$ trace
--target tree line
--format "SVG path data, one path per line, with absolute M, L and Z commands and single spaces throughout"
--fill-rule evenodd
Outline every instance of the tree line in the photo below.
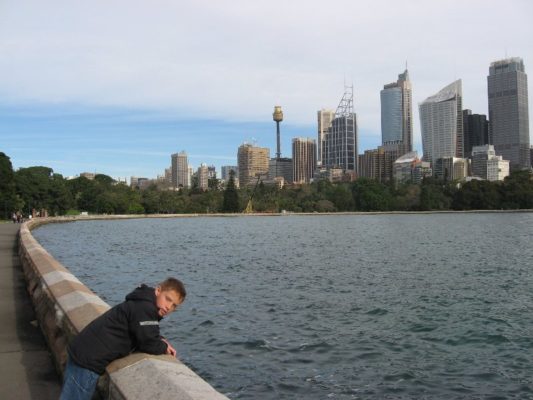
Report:
M 76 214 L 82 211 L 99 214 L 207 213 L 242 212 L 253 193 L 253 210 L 257 212 L 274 213 L 284 210 L 288 212 L 396 211 L 467 210 L 533 209 L 533 174 L 529 171 L 515 171 L 502 182 L 494 182 L 475 180 L 459 185 L 455 182 L 444 182 L 430 178 L 425 180 L 419 185 L 408 183 L 397 185 L 362 178 L 352 182 L 332 183 L 324 179 L 307 185 L 279 188 L 261 183 L 256 187 L 236 188 L 232 176 L 224 189 L 220 190 L 216 182 L 211 183 L 208 191 L 201 191 L 196 184 L 192 188 L 176 191 L 163 189 L 154 184 L 145 190 L 134 189 L 123 183 L 117 183 L 110 176 L 98 174 L 93 181 L 83 177 L 68 180 L 48 167 L 39 166 L 24 168 L 13 171 L 10 159 L 4 153 L 0 153 L 0 213 L 5 220 L 16 210 L 28 215 L 32 209 L 46 209 L 50 215 Z

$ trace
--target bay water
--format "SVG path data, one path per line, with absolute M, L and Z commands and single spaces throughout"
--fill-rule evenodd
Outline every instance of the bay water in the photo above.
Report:
M 110 305 L 117 304 L 141 282 L 153 285 L 171 275 L 184 281 L 189 295 L 181 307 L 161 324 L 163 334 L 176 346 L 179 358 L 221 392 L 234 399 L 533 399 L 533 213 L 447 213 L 443 214 L 202 217 L 187 218 L 92 221 L 45 225 L 32 233 L 49 252 Z

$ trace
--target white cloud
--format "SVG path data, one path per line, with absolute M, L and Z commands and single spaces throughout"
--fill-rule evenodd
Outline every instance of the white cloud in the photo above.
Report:
M 224 118 L 231 120 L 269 120 L 274 104 L 282 104 L 289 123 L 314 124 L 316 110 L 324 107 L 335 108 L 342 94 L 344 78 L 355 83 L 356 108 L 363 133 L 380 134 L 379 92 L 385 83 L 393 82 L 408 60 L 416 104 L 457 78 L 463 78 L 464 106 L 486 114 L 486 79 L 489 63 L 508 54 L 522 57 L 529 71 L 533 71 L 532 25 L 533 3 L 519 0 L 501 2 L 472 0 L 406 1 L 290 1 L 98 1 L 84 2 L 62 1 L 24 1 L 6 0 L 0 6 L 0 95 L 4 102 L 72 103 L 93 106 L 116 106 L 158 110 L 194 117 Z

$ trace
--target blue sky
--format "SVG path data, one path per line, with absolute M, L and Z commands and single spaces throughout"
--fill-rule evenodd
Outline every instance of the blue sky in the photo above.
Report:
M 276 127 L 267 112 L 266 122 L 234 122 L 219 120 L 178 118 L 151 111 L 122 109 L 111 107 L 94 109 L 86 107 L 59 106 L 49 107 L 38 106 L 33 107 L 0 107 L 0 133 L 6 154 L 11 156 L 15 168 L 36 165 L 51 166 L 57 172 L 67 176 L 86 172 L 102 172 L 115 177 L 128 178 L 132 175 L 154 177 L 170 165 L 170 153 L 186 149 L 191 165 L 198 166 L 203 162 L 216 165 L 235 165 L 237 148 L 244 140 L 273 147 Z M 292 136 L 314 136 L 315 127 L 311 124 L 307 126 L 282 124 L 282 153 L 290 155 L 290 140 Z M 369 138 L 376 143 L 376 137 Z
M 407 62 L 413 87 L 415 147 L 421 152 L 417 104 L 458 78 L 463 80 L 463 106 L 479 113 L 487 113 L 486 78 L 490 62 L 509 56 L 523 57 L 527 73 L 533 71 L 532 23 L 533 3 L 527 0 L 493 1 L 468 0 L 405 1 L 375 0 L 369 8 L 367 2 L 342 0 L 322 1 L 254 1 L 160 0 L 153 2 L 142 0 L 97 0 L 89 2 L 18 0 L 0 1 L 0 150 L 9 155 L 15 168 L 45 165 L 66 176 L 95 171 L 117 177 L 143 176 L 155 177 L 169 167 L 171 154 L 185 149 L 194 168 L 203 162 L 217 166 L 235 164 L 238 145 L 251 139 L 275 152 L 275 127 L 271 117 L 274 105 L 282 105 L 286 117 L 282 125 L 282 154 L 289 157 L 291 137 L 316 135 L 316 111 L 322 108 L 335 109 L 343 93 L 344 82 L 353 83 L 359 126 L 359 153 L 380 143 L 380 109 L 379 92 L 385 84 L 395 81 Z

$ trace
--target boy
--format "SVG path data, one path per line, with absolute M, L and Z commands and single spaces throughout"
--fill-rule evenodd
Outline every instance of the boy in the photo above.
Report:
M 175 278 L 167 278 L 154 289 L 143 284 L 127 295 L 125 301 L 115 306 L 97 318 L 84 328 L 72 341 L 68 347 L 68 359 L 64 374 L 64 383 L 60 400 L 76 400 L 91 399 L 95 390 L 99 375 L 103 374 L 107 365 L 114 360 L 125 356 L 134 351 L 144 352 L 157 355 L 162 354 L 176 355 L 176 351 L 165 339 L 160 336 L 159 327 L 159 322 L 162 318 L 176 309 L 185 299 L 186 293 L 183 283 Z

